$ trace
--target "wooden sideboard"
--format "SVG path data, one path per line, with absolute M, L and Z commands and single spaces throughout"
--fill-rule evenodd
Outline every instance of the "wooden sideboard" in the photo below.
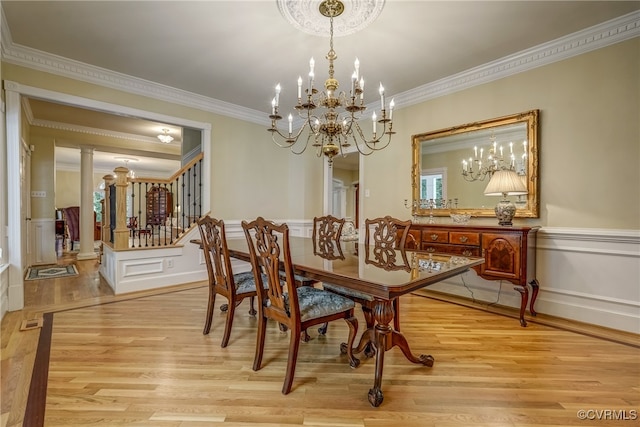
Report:
M 531 315 L 536 316 L 534 306 L 540 285 L 535 277 L 535 259 L 536 237 L 539 227 L 520 227 L 431 224 L 420 224 L 416 223 L 411 226 L 410 233 L 405 247 L 431 253 L 440 253 L 455 254 L 463 256 L 481 256 L 485 258 L 485 263 L 473 268 L 483 278 L 489 280 L 507 280 L 517 286 L 513 288 L 521 294 L 521 302 L 519 318 L 522 326 L 526 326 L 524 315 L 528 304 Z M 531 289 L 531 298 L 529 298 L 529 285 Z

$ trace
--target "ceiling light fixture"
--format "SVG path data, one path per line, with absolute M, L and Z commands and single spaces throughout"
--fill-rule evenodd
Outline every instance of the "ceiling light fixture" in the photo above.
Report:
M 170 130 L 166 128 L 163 128 L 162 131 L 163 133 L 156 136 L 162 142 L 167 144 L 173 141 L 174 139 L 173 137 L 169 135 Z
M 116 160 L 120 160 L 124 162 L 124 167 L 128 169 L 127 177 L 132 179 L 136 179 L 136 174 L 134 170 L 129 168 L 129 161 L 136 162 L 139 160 L 134 158 L 120 157 L 115 157 Z
M 344 4 L 339 0 L 325 0 L 320 3 L 319 10 L 322 15 L 330 19 L 330 48 L 326 57 L 329 61 L 328 78 L 324 84 L 325 90 L 320 95 L 314 85 L 314 58 L 310 59 L 310 70 L 303 100 L 302 80 L 299 76 L 297 84 L 297 102 L 295 108 L 299 117 L 304 119 L 304 123 L 297 133 L 293 133 L 293 114 L 288 114 L 288 132 L 284 133 L 277 128 L 277 122 L 283 118 L 279 114 L 279 97 L 281 89 L 280 84 L 276 86 L 270 114 L 272 139 L 275 144 L 283 148 L 290 148 L 294 154 L 303 154 L 312 138 L 319 158 L 323 153 L 327 158 L 331 167 L 333 157 L 339 154 L 345 155 L 345 150 L 353 143 L 361 154 L 368 155 L 387 147 L 394 133 L 392 129 L 393 99 L 386 110 L 384 89 L 381 83 L 379 89 L 381 109 L 379 118 L 374 110 L 371 116 L 372 124 L 372 138 L 366 137 L 358 122 L 366 108 L 364 104 L 364 80 L 360 74 L 358 58 L 354 64 L 355 69 L 351 78 L 351 87 L 348 95 L 343 91 L 338 93 L 339 82 L 334 77 L 334 60 L 338 59 L 333 47 L 333 19 L 344 12 Z M 310 129 L 302 149 L 293 149 L 306 127 Z M 325 112 L 316 114 L 314 110 L 318 107 L 323 107 Z M 386 142 L 380 142 L 387 135 Z M 338 111 L 342 106 L 345 111 Z

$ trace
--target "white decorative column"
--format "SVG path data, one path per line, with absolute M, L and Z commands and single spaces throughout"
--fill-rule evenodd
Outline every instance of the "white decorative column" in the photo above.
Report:
M 80 250 L 77 256 L 78 260 L 96 259 L 97 255 L 94 250 L 93 246 L 95 225 L 93 205 L 93 153 L 94 149 L 89 147 L 81 147 L 81 176 L 80 209 Z

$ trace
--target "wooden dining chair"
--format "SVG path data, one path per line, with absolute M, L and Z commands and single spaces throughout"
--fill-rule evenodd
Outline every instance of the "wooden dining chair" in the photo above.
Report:
M 221 310 L 227 312 L 224 332 L 221 347 L 227 347 L 234 319 L 235 309 L 246 297 L 250 299 L 249 315 L 256 316 L 256 311 L 254 305 L 254 300 L 257 293 L 254 276 L 252 271 L 233 274 L 230 257 L 227 246 L 224 221 L 205 216 L 197 222 L 201 238 L 201 246 L 203 251 L 209 279 L 209 295 L 203 335 L 207 335 L 210 331 L 212 324 L 215 300 L 218 293 L 227 299 L 228 304 L 222 306 Z
M 340 238 L 345 221 L 345 218 L 338 218 L 331 215 L 325 215 L 327 216 L 314 217 L 313 224 L 312 236 L 314 247 L 314 254 L 320 254 L 323 258 L 328 259 L 332 256 L 341 256 L 340 247 L 339 243 L 336 245 Z M 339 252 L 339 255 L 335 254 Z
M 330 244 L 332 239 L 340 236 L 345 222 L 345 219 L 340 219 L 331 215 L 314 217 L 312 235 L 313 241 L 318 243 L 317 247 L 314 242 L 314 253 L 323 245 Z M 319 281 L 297 274 L 294 275 L 296 283 L 300 286 L 313 286 Z M 284 280 L 284 272 L 281 268 L 280 273 L 281 276 Z
M 411 224 L 410 220 L 404 221 L 388 216 L 371 219 L 365 219 L 365 226 L 365 261 L 382 268 L 393 269 L 394 260 L 389 258 L 396 256 L 396 249 L 404 249 Z M 372 328 L 374 324 L 373 308 L 374 302 L 373 296 L 332 283 L 323 283 L 323 288 L 347 297 L 361 305 L 366 322 L 367 328 Z M 393 299 L 394 317 L 394 330 L 400 331 L 399 313 L 400 308 L 398 299 Z M 406 257 L 402 251 L 401 259 L 402 263 L 399 268 L 404 268 L 408 266 Z M 370 251 L 374 259 L 369 258 Z
M 261 369 L 268 318 L 288 327 L 291 332 L 286 372 L 282 393 L 287 395 L 291 389 L 295 372 L 299 346 L 302 331 L 312 326 L 344 318 L 349 328 L 348 344 L 341 346 L 341 352 L 346 353 L 351 367 L 355 367 L 360 363 L 353 355 L 352 349 L 357 331 L 358 322 L 354 315 L 354 302 L 340 295 L 309 286 L 296 286 L 289 242 L 289 227 L 285 224 L 278 225 L 259 216 L 256 220 L 249 222 L 243 221 L 242 226 L 247 240 L 254 276 L 258 290 L 258 331 L 253 371 Z M 280 282 L 280 266 L 284 268 L 284 287 Z M 263 288 L 263 277 L 266 277 L 267 286 Z

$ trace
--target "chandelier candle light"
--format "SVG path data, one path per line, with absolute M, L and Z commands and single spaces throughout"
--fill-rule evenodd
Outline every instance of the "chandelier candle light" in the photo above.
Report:
M 508 149 L 509 158 L 505 158 L 506 150 L 503 145 L 498 146 L 495 136 L 490 137 L 491 143 L 487 151 L 487 158 L 484 157 L 485 149 L 474 146 L 474 157 L 469 157 L 469 159 L 462 160 L 462 174 L 465 180 L 470 181 L 483 181 L 487 176 L 491 177 L 498 170 L 506 169 L 516 171 L 518 175 L 526 175 L 527 140 L 522 142 L 523 154 L 520 156 L 522 161 L 522 168 L 518 167 L 513 142 L 509 142 Z
M 280 83 L 276 86 L 270 114 L 271 126 L 268 131 L 272 133 L 272 141 L 281 148 L 290 148 L 294 154 L 303 154 L 312 138 L 319 158 L 324 154 L 328 159 L 329 166 L 331 166 L 333 157 L 339 154 L 345 155 L 345 150 L 351 146 L 351 140 L 359 152 L 365 156 L 387 147 L 393 134 L 392 127 L 392 119 L 394 103 L 392 98 L 387 111 L 385 103 L 385 93 L 381 83 L 379 87 L 381 109 L 379 119 L 375 111 L 371 114 L 372 126 L 372 137 L 368 140 L 358 122 L 366 108 L 364 104 L 364 80 L 360 74 L 360 65 L 358 59 L 355 60 L 349 94 L 338 92 L 339 82 L 334 77 L 334 60 L 338 59 L 333 47 L 333 19 L 344 12 L 344 4 L 338 0 L 325 0 L 319 6 L 320 13 L 330 19 L 330 48 L 326 57 L 329 62 L 328 77 L 323 85 L 325 89 L 320 95 L 314 86 L 315 78 L 315 61 L 311 57 L 310 68 L 303 98 L 303 78 L 299 77 L 297 83 L 297 102 L 295 106 L 298 116 L 305 120 L 303 125 L 294 135 L 293 128 L 293 114 L 288 115 L 288 133 L 282 133 L 276 125 L 282 118 L 279 113 Z M 307 126 L 309 131 L 302 149 L 293 148 Z M 326 110 L 318 115 L 313 111 L 319 106 Z M 386 142 L 379 143 L 386 136 Z M 338 112 L 342 106 L 344 111 Z

